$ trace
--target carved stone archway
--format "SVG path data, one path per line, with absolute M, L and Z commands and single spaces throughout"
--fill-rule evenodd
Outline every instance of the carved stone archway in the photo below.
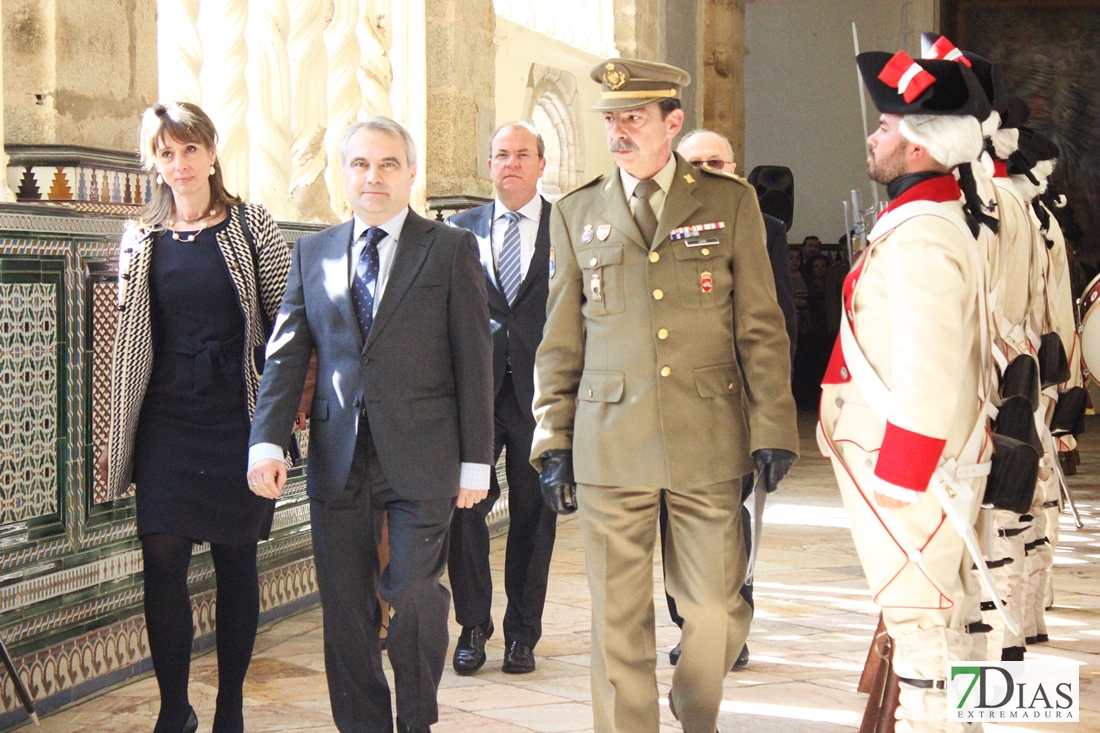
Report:
M 546 142 L 547 166 L 541 184 L 542 193 L 548 198 L 553 199 L 581 184 L 584 173 L 584 151 L 583 128 L 579 115 L 579 102 L 576 77 L 569 72 L 532 63 L 528 84 L 528 92 L 523 117 L 537 128 Z

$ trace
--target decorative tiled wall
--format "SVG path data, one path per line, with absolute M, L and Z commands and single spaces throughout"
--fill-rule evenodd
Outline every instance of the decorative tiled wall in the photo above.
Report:
M 6 489 L 0 493 L 0 524 L 19 522 L 57 512 L 57 436 L 58 420 L 57 285 L 53 283 L 9 282 L 5 276 L 29 279 L 38 277 L 38 272 L 28 271 L 31 267 L 38 268 L 39 262 L 0 258 L 0 485 Z M 21 269 L 9 270 L 12 265 Z

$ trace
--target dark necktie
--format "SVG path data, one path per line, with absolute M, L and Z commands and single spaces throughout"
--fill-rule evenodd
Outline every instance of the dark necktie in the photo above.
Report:
M 509 305 L 513 304 L 521 283 L 521 239 L 518 224 L 523 215 L 509 211 L 502 215 L 508 222 L 500 252 L 498 268 L 501 287 Z
M 652 247 L 654 238 L 658 224 L 657 218 L 652 207 L 649 199 L 661 187 L 652 179 L 639 181 L 633 192 L 633 197 L 637 199 L 634 209 L 634 218 L 647 244 Z
M 366 243 L 356 263 L 355 272 L 351 292 L 352 300 L 355 307 L 358 322 L 364 342 L 368 339 L 373 321 L 373 313 L 380 266 L 378 243 L 387 235 L 382 228 L 373 227 L 366 230 L 361 237 Z

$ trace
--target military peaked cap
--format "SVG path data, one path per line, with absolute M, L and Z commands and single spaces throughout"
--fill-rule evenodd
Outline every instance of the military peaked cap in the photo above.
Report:
M 614 58 L 605 60 L 592 69 L 590 78 L 601 84 L 600 100 L 591 108 L 595 111 L 616 111 L 633 109 L 666 99 L 679 98 L 681 89 L 691 83 L 691 77 L 686 71 L 667 64 L 631 59 Z

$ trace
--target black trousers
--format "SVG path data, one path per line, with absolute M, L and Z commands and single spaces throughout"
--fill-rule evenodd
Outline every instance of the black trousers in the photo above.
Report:
M 749 510 L 744 506 L 744 502 L 752 491 L 754 480 L 754 473 L 749 473 L 742 477 L 742 497 L 741 516 L 742 528 L 746 549 L 746 557 L 750 556 L 752 540 L 751 531 L 751 518 Z M 663 494 L 662 495 L 659 512 L 659 528 L 662 545 L 662 563 L 664 559 L 664 549 L 666 542 L 667 524 L 668 514 Z M 672 596 L 666 592 L 666 600 L 669 612 L 672 619 L 678 627 L 683 628 L 684 619 L 677 613 L 676 602 Z M 738 591 L 750 607 L 754 608 L 753 593 L 753 586 L 742 584 Z
M 505 642 L 518 641 L 534 649 L 541 636 L 548 575 L 556 531 L 556 516 L 542 500 L 538 474 L 529 461 L 535 423 L 531 406 L 520 404 L 514 388 L 513 376 L 509 371 L 496 398 L 494 461 L 499 459 L 502 448 L 506 447 L 506 473 L 508 481 L 510 518 L 505 561 L 505 588 L 508 601 L 503 623 Z M 500 495 L 500 486 L 493 470 L 489 497 L 469 509 L 457 509 L 452 520 L 448 564 L 457 622 L 464 627 L 487 624 L 491 616 L 492 584 L 489 560 L 489 532 L 485 520 Z
M 362 419 L 352 465 L 343 496 L 310 502 L 314 556 L 323 611 L 325 664 L 334 721 L 340 733 L 391 733 L 393 726 L 389 687 L 383 672 L 379 635 L 382 618 L 376 595 L 378 591 L 393 607 L 386 647 L 394 674 L 398 718 L 409 727 L 426 727 L 438 721 L 437 691 L 446 659 L 450 594 L 440 581 L 446 562 L 446 537 L 456 499 L 452 498 L 414 501 L 400 497 L 389 484 L 380 467 L 366 419 Z M 389 521 L 390 564 L 380 576 L 377 549 L 384 512 Z

